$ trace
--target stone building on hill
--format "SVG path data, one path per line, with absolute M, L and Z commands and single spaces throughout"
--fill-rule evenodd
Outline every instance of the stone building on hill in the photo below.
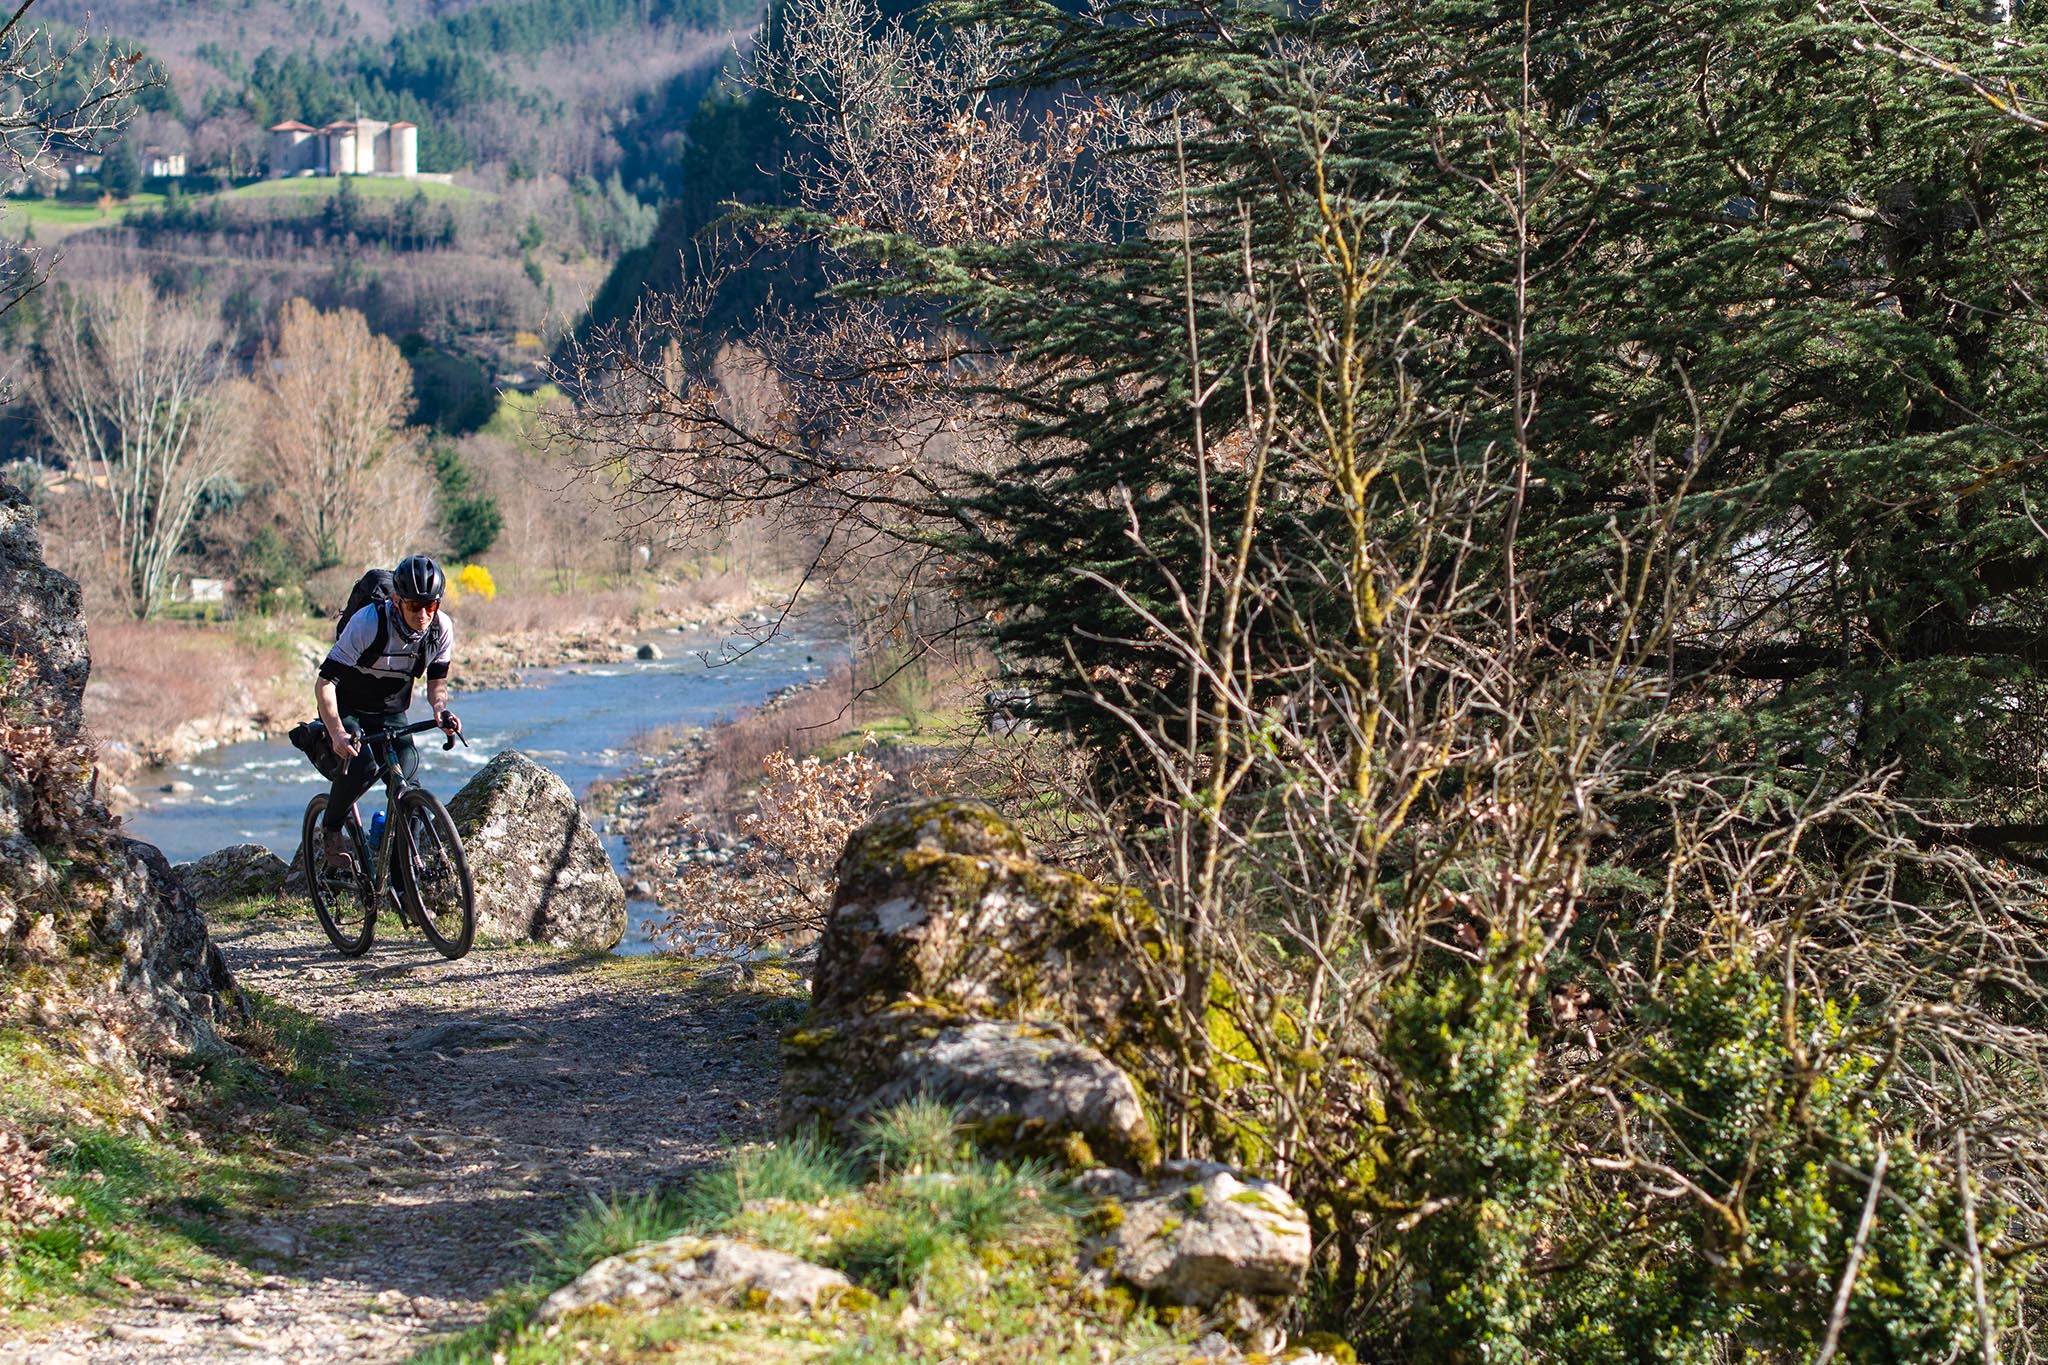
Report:
M 417 125 L 403 121 L 390 123 L 359 117 L 349 120 L 339 120 L 317 129 L 293 120 L 270 127 L 269 177 L 276 178 L 304 175 L 381 175 L 417 178 Z

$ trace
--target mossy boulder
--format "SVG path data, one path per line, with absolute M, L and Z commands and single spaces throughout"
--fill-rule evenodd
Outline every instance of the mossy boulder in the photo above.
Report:
M 729 1304 L 743 1307 L 812 1310 L 829 1305 L 856 1291 L 846 1275 L 788 1254 L 727 1237 L 703 1237 L 686 1234 L 642 1246 L 602 1260 L 545 1299 L 533 1315 L 538 1322 L 553 1322 L 573 1313 L 600 1310 L 646 1312 L 681 1303 Z
M 221 849 L 190 862 L 173 865 L 172 871 L 201 908 L 220 903 L 281 895 L 292 868 L 263 844 L 245 843 Z
M 838 888 L 818 956 L 811 1015 L 814 1020 L 868 1015 L 909 1000 L 937 1013 L 977 1018 L 1058 1021 L 1110 1052 L 1152 1027 L 1137 968 L 1139 953 L 1158 947 L 1155 913 L 1136 890 L 1108 887 L 1030 859 L 1021 835 L 993 809 L 972 801 L 926 798 L 883 809 L 851 837 L 840 862 Z
M 924 799 L 885 808 L 852 836 L 840 862 L 838 890 L 819 949 L 810 1012 L 785 1040 L 784 1121 L 786 1129 L 852 1136 L 866 1115 L 920 1092 L 952 1103 L 984 1149 L 1047 1157 L 1077 1167 L 1100 1161 L 1143 1167 L 1158 1153 L 1138 1090 L 1121 1064 L 1144 1053 L 1157 1025 L 1142 991 L 1144 953 L 1159 950 L 1155 916 L 1142 896 L 1035 862 L 1018 832 L 991 808 L 968 800 Z
M 1269 1350 L 1278 1339 L 1278 1325 L 1305 1285 L 1313 1247 L 1308 1220 L 1300 1206 L 1278 1184 L 1210 1162 L 1178 1161 L 1160 1164 L 1142 1178 L 1112 1168 L 1083 1173 L 1075 1188 L 1097 1199 L 1097 1214 L 1084 1221 L 1091 1234 L 1080 1250 L 1082 1265 L 1143 1293 L 1156 1302 L 1196 1307 L 1233 1327 L 1242 1338 Z
M 822 1130 L 843 1141 L 855 1139 L 866 1118 L 914 1096 L 927 1095 L 951 1105 L 968 1135 L 985 1150 L 1046 1159 L 1058 1165 L 1083 1168 L 1099 1161 L 1141 1167 L 1155 1161 L 1159 1152 L 1137 1090 L 1128 1076 L 1098 1051 L 1042 1025 L 1005 1020 L 946 1024 L 924 1015 L 898 1014 L 851 1023 L 840 1030 L 794 1034 L 786 1051 L 785 1116 L 793 1126 Z

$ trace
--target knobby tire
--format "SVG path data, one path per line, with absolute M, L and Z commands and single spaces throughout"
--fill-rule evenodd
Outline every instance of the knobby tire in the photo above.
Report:
M 369 950 L 375 931 L 375 909 L 366 891 L 370 858 L 360 825 L 352 811 L 345 824 L 356 861 L 355 873 L 326 868 L 321 846 L 322 817 L 330 796 L 325 793 L 314 796 L 306 808 L 302 829 L 301 866 L 315 914 L 332 945 L 345 956 L 356 957 Z
M 416 788 L 400 797 L 397 814 L 405 843 L 394 849 L 394 877 L 400 896 L 431 945 L 447 959 L 461 958 L 471 948 L 475 926 L 473 878 L 457 831 L 444 806 L 428 791 Z

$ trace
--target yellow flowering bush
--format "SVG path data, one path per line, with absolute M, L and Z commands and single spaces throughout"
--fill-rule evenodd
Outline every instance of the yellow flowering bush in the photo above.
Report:
M 458 600 L 463 593 L 471 593 L 485 601 L 494 600 L 496 593 L 495 583 L 487 567 L 478 564 L 464 566 L 457 570 L 447 588 L 446 597 L 451 601 Z

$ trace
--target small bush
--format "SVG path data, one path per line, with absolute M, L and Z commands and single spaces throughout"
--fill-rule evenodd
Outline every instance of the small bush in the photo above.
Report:
M 468 564 L 460 568 L 454 576 L 454 587 L 464 594 L 476 596 L 485 602 L 494 600 L 497 592 L 495 583 L 489 569 L 480 564 Z

